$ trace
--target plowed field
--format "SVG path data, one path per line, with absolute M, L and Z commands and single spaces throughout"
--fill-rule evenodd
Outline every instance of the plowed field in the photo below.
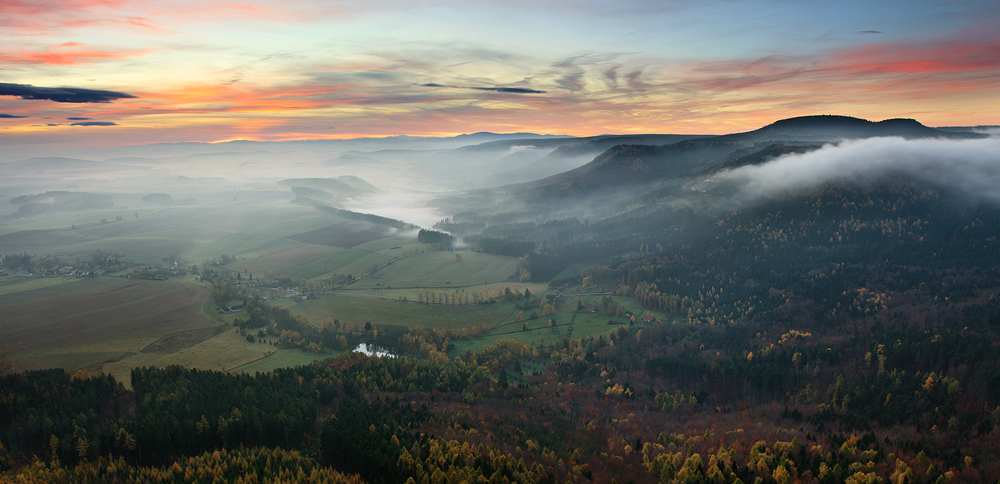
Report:
M 15 294 L 0 300 L 0 336 L 14 353 L 28 356 L 34 352 L 87 343 L 138 336 L 156 336 L 191 329 L 219 325 L 200 310 L 202 303 L 208 296 L 207 289 L 166 281 L 120 280 L 71 292 L 54 291 L 46 297 L 34 298 L 31 291 Z

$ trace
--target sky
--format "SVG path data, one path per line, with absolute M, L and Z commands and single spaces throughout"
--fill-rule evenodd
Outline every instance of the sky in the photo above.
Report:
M 1000 125 L 1000 9 L 995 0 L 817 1 L 656 0 L 354 1 L 328 0 L 4 0 L 0 2 L 0 146 L 105 146 L 192 141 L 333 139 L 393 136 L 447 136 L 485 131 L 576 135 L 647 133 L 729 133 L 754 129 L 780 119 L 801 115 L 836 114 L 872 119 L 914 118 L 930 126 Z

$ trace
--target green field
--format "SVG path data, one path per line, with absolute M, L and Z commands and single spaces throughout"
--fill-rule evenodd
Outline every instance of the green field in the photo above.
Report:
M 516 313 L 513 303 L 506 302 L 497 304 L 456 306 L 432 305 L 337 295 L 328 296 L 322 295 L 314 299 L 296 303 L 288 299 L 274 301 L 272 303 L 287 307 L 293 315 L 304 315 L 314 325 L 318 325 L 322 319 L 332 320 L 337 319 L 343 324 L 365 325 L 365 323 L 398 325 L 410 327 L 419 326 L 431 328 L 457 329 L 482 324 L 489 326 L 496 326 L 513 317 Z
M 334 274 L 352 274 L 357 277 L 364 273 L 374 262 L 383 263 L 391 258 L 380 254 L 374 254 L 355 248 L 350 248 L 318 259 L 281 270 L 280 273 L 286 275 L 295 281 L 313 279 Z M 349 266 L 358 265 L 363 259 L 368 267 L 362 267 L 360 271 L 351 272 Z
M 257 272 L 259 277 L 268 272 L 279 273 L 284 269 L 326 257 L 343 249 L 335 247 L 301 243 L 295 244 L 291 239 L 281 238 L 281 246 L 267 252 L 259 254 L 256 258 L 251 257 L 229 264 L 227 268 L 245 273 Z M 285 245 L 290 242 L 293 245 Z
M 400 289 L 395 287 L 377 285 L 373 287 L 364 288 L 356 283 L 335 290 L 338 294 L 370 297 L 381 299 L 399 300 L 405 297 L 409 301 L 418 301 L 419 288 Z M 523 292 L 525 289 L 530 290 L 532 294 L 540 293 L 547 289 L 547 283 L 520 283 L 508 281 L 490 284 L 461 287 L 453 287 L 447 284 L 441 287 L 435 287 L 430 289 L 448 292 L 462 292 L 469 293 L 472 302 L 472 293 L 482 291 L 490 295 L 497 290 L 502 292 L 507 288 Z
M 424 248 L 423 244 L 416 243 L 416 236 L 409 234 L 396 234 L 349 248 L 339 250 L 335 253 L 278 270 L 283 274 L 296 281 L 307 280 L 314 280 L 338 274 L 350 274 L 357 277 L 368 272 L 373 266 L 385 264 L 395 258 L 402 256 L 404 250 L 411 250 L 415 248 Z
M 415 232 L 407 232 L 394 235 L 355 246 L 355 248 L 371 252 L 377 252 L 394 257 L 402 254 L 402 249 L 411 249 L 415 248 L 422 249 L 426 248 L 425 244 L 421 244 L 417 240 Z
M 193 263 L 197 263 L 206 260 L 216 260 L 223 254 L 234 256 L 238 261 L 251 260 L 296 245 L 296 242 L 282 236 L 267 234 L 251 235 L 239 233 L 225 235 L 202 246 L 195 250 L 184 254 L 184 257 Z
M 469 350 L 480 352 L 485 346 L 494 344 L 498 341 L 508 339 L 535 345 L 549 344 L 567 337 L 578 339 L 603 335 L 616 328 L 628 326 L 628 320 L 623 317 L 608 316 L 600 313 L 574 312 L 576 304 L 577 297 L 564 297 L 556 303 L 557 313 L 543 318 L 541 309 L 532 309 L 539 315 L 538 319 L 528 320 L 528 331 L 523 330 L 524 323 L 515 321 L 517 311 L 490 331 L 473 340 L 454 340 L 455 348 L 449 353 L 453 356 L 459 355 Z M 645 327 L 641 322 L 642 316 L 651 314 L 664 321 L 668 319 L 661 313 L 655 313 L 642 309 L 632 299 L 614 296 L 613 300 L 636 315 L 636 327 Z M 555 328 L 548 327 L 548 319 L 553 319 Z M 588 301 L 600 300 L 600 296 L 590 296 Z M 622 325 L 609 325 L 608 321 L 614 321 Z M 529 315 L 532 311 L 525 311 L 525 316 Z
M 433 251 L 406 256 L 393 262 L 370 277 L 351 285 L 351 289 L 390 288 L 456 288 L 505 281 L 517 271 L 517 258 L 472 252 Z M 456 255 L 461 256 L 462 260 L 456 260 Z
M 334 351 L 328 355 L 321 355 L 313 353 L 309 353 L 296 349 L 281 349 L 268 356 L 238 367 L 233 370 L 238 372 L 251 374 L 259 372 L 266 373 L 278 368 L 283 368 L 299 366 L 308 364 L 316 360 L 338 355 L 343 353 Z
M 272 303 L 288 308 L 292 314 L 305 316 L 314 326 L 324 319 L 332 320 L 337 319 L 343 324 L 362 326 L 368 321 L 375 325 L 383 324 L 444 329 L 457 329 L 485 323 L 491 330 L 473 340 L 455 340 L 451 356 L 457 356 L 469 350 L 480 352 L 486 346 L 507 339 L 538 345 L 549 344 L 567 337 L 576 338 L 597 337 L 619 327 L 628 327 L 628 319 L 596 313 L 575 312 L 576 297 L 568 297 L 560 300 L 555 314 L 542 318 L 542 310 L 535 308 L 524 312 L 527 317 L 534 311 L 540 317 L 527 321 L 529 329 L 524 331 L 524 322 L 516 322 L 518 301 L 481 305 L 452 306 L 405 303 L 394 300 L 335 295 L 299 302 L 289 299 L 278 300 Z M 613 297 L 617 303 L 636 314 L 637 320 L 636 327 L 644 327 L 642 316 L 652 314 L 664 321 L 668 319 L 662 314 L 645 311 L 628 298 Z M 548 319 L 553 319 L 554 327 L 548 327 Z M 610 320 L 621 324 L 609 325 Z

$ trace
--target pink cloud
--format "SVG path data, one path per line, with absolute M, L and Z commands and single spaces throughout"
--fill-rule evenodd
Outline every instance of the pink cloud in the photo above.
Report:
M 71 65 L 92 63 L 97 61 L 118 59 L 141 56 L 146 54 L 150 51 L 108 51 L 96 49 L 76 49 L 70 50 L 60 49 L 42 50 L 23 50 L 0 53 L 0 62 L 15 64 Z
M 834 53 L 829 59 L 829 69 L 850 74 L 868 75 L 873 74 L 957 74 L 989 71 L 1000 69 L 1000 33 L 992 26 L 988 28 L 980 28 L 967 30 L 949 38 L 937 41 L 907 42 L 899 41 L 873 44 L 847 49 Z
M 100 21 L 100 16 L 93 16 L 89 13 L 96 9 L 115 9 L 120 8 L 124 5 L 126 0 L 65 0 L 58 2 L 41 2 L 29 0 L 5 0 L 0 3 L 0 26 L 22 30 L 45 32 L 64 27 L 74 27 L 94 24 Z
M 835 111 L 855 115 L 878 117 L 918 117 L 929 122 L 946 111 L 964 110 L 971 116 L 981 116 L 989 107 L 1000 78 L 1000 33 L 991 27 L 964 30 L 940 39 L 917 39 L 874 42 L 810 56 L 790 57 L 776 55 L 753 59 L 700 63 L 677 67 L 673 81 L 664 85 L 662 89 L 697 97 L 707 104 L 696 111 L 702 118 L 708 113 L 725 113 L 734 118 L 758 119 L 761 114 L 775 118 Z

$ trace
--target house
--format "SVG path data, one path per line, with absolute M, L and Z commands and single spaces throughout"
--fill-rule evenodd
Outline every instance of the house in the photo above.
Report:
M 647 315 L 643 317 L 643 322 L 646 323 L 651 323 L 655 321 L 655 317 L 651 315 Z
M 623 314 L 624 317 L 628 319 L 630 319 L 635 315 L 630 311 L 625 311 Z

